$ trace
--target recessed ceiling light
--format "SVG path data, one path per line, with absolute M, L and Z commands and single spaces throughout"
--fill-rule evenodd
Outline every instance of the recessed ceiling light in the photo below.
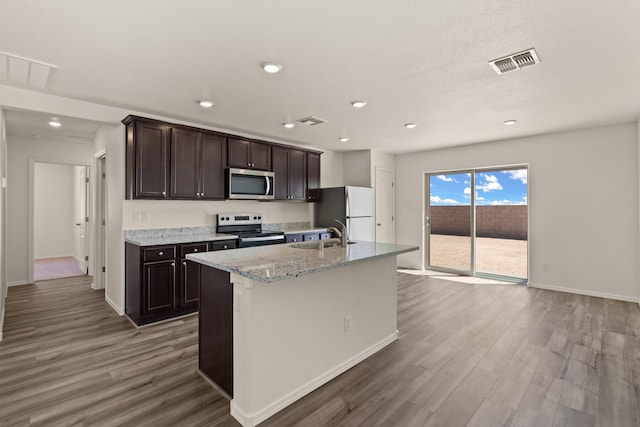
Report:
M 349 138 L 347 137 L 342 137 L 338 139 L 340 140 L 338 141 L 345 143 L 343 142 L 348 142 L 349 140 Z
M 49 121 L 49 125 L 53 127 L 57 127 L 55 128 L 61 127 L 61 123 L 57 121 L 53 120 L 51 121 Z
M 404 126 L 405 128 L 412 129 L 416 127 L 418 125 L 415 123 L 411 122 L 409 123 L 405 123 Z
M 282 67 L 280 64 L 278 64 L 267 62 L 265 62 L 260 65 L 265 72 L 273 74 L 281 71 Z
M 285 128 L 290 129 L 295 127 L 295 123 L 287 122 L 282 124 Z
M 201 101 L 197 101 L 200 106 L 204 108 L 210 108 L 214 106 L 215 105 L 213 101 L 209 100 L 199 100 Z
M 360 108 L 364 107 L 367 103 L 366 101 L 360 100 L 355 100 L 357 101 L 352 101 L 351 104 L 354 108 Z
M 507 126 L 513 125 L 517 123 L 517 120 L 511 119 L 512 120 L 508 120 L 504 121 L 504 125 L 508 125 Z

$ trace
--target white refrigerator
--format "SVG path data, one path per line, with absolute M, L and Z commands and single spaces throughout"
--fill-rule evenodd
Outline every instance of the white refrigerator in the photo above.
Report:
M 356 241 L 375 241 L 375 194 L 373 188 L 367 187 L 344 186 L 346 187 L 339 187 L 320 189 L 320 201 L 315 203 L 314 210 L 316 227 L 325 227 L 334 226 L 340 229 L 342 227 L 334 220 L 338 220 L 346 224 L 348 232 L 348 239 Z

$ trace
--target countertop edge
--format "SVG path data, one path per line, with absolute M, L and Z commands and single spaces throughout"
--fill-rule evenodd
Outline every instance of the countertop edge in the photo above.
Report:
M 142 238 L 138 240 L 129 238 L 124 239 L 125 243 L 133 244 L 142 247 L 165 245 L 173 245 L 205 242 L 223 240 L 230 240 L 237 239 L 238 235 L 226 234 L 224 235 L 219 235 L 215 236 L 209 235 L 194 235 L 172 236 L 156 237 Z
M 373 260 L 384 257 L 401 255 L 400 254 L 419 250 L 419 246 L 408 246 L 406 247 L 397 249 L 386 253 L 376 254 L 366 257 L 354 260 L 342 261 L 334 264 L 324 265 L 297 271 L 294 273 L 271 277 L 266 277 L 252 274 L 246 271 L 220 264 L 196 258 L 197 254 L 189 254 L 186 258 L 203 265 L 239 275 L 263 283 L 270 283 L 299 277 L 323 271 L 326 271 L 347 266 L 353 264 Z

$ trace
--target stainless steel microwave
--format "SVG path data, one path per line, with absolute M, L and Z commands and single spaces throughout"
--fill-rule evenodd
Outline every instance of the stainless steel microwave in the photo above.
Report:
M 257 200 L 267 200 L 274 199 L 274 186 L 275 176 L 274 172 L 243 169 L 229 168 L 227 180 L 227 199 L 234 199 Z

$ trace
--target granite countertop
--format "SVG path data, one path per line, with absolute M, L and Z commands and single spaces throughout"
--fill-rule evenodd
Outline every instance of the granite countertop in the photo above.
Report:
M 144 230 L 129 230 L 125 231 L 125 242 L 134 244 L 140 246 L 152 246 L 202 242 L 232 239 L 237 239 L 238 235 L 216 233 L 214 227 L 191 227 L 189 228 L 146 229 Z
M 237 274 L 254 280 L 268 283 L 346 266 L 355 263 L 387 256 L 394 256 L 402 253 L 414 251 L 420 249 L 415 246 L 368 242 L 356 242 L 344 248 L 338 245 L 325 247 L 322 255 L 317 248 L 317 243 L 313 249 L 301 248 L 300 245 L 309 247 L 310 243 L 303 243 L 285 244 L 243 248 L 230 251 L 220 251 L 186 255 L 187 259 L 221 270 Z

